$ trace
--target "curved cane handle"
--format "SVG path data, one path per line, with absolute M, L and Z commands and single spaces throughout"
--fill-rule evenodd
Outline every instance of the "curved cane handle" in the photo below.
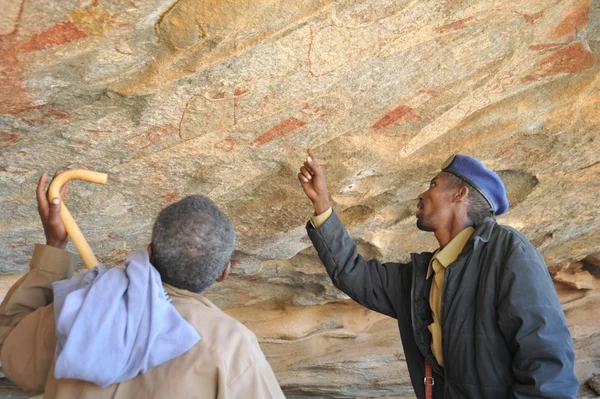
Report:
M 92 269 L 99 264 L 89 245 L 73 218 L 71 214 L 63 202 L 61 206 L 60 216 L 67 232 L 74 244 L 85 264 L 88 269 Z M 101 184 L 106 184 L 107 180 L 107 174 L 79 169 L 72 169 L 64 172 L 55 177 L 50 185 L 48 192 L 48 198 L 50 202 L 54 198 L 60 198 L 60 189 L 67 181 L 75 179 Z

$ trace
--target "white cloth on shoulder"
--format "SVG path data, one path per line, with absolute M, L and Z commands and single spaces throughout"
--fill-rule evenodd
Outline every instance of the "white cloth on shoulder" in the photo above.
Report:
M 159 273 L 151 264 L 147 250 L 135 251 L 127 260 L 125 268 L 115 267 L 108 269 L 102 265 L 75 277 L 53 283 L 55 318 L 57 339 L 55 377 L 85 380 L 102 387 L 128 380 L 147 370 L 182 355 L 193 347 L 201 339 L 194 328 L 177 312 L 164 292 Z

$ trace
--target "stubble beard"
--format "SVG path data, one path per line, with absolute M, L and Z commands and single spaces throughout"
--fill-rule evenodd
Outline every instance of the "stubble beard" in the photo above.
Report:
M 417 217 L 416 225 L 419 230 L 429 232 L 433 231 L 433 229 L 422 216 L 421 217 Z

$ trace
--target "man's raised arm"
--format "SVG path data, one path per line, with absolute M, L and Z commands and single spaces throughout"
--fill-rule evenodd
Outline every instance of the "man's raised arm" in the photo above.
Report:
M 56 340 L 54 332 L 54 322 L 52 283 L 70 277 L 77 266 L 77 256 L 64 250 L 69 239 L 59 216 L 61 202 L 56 198 L 49 204 L 45 190 L 48 176 L 44 173 L 38 182 L 37 195 L 38 208 L 46 237 L 46 245 L 36 245 L 30 264 L 30 271 L 11 287 L 0 306 L 0 356 L 4 370 L 8 377 L 24 389 L 38 392 L 42 392 L 53 357 Z M 61 191 L 61 197 L 66 195 L 66 184 Z
M 392 317 L 397 317 L 393 304 L 397 303 L 395 296 L 403 289 L 410 290 L 410 266 L 394 263 L 387 263 L 383 264 L 377 260 L 366 260 L 359 254 L 356 246 L 340 220 L 331 208 L 326 184 L 325 173 L 310 148 L 307 159 L 300 169 L 298 176 L 305 194 L 311 201 L 315 210 L 315 214 L 307 226 L 308 234 L 319 256 L 335 286 L 344 292 L 357 302 L 368 308 Z

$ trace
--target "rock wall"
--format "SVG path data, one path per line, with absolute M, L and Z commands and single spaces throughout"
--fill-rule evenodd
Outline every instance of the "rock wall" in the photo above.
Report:
M 303 231 L 311 209 L 295 177 L 309 145 L 325 163 L 334 206 L 365 254 L 385 260 L 406 260 L 409 252 L 435 249 L 433 236 L 418 231 L 414 225 L 415 198 L 451 153 L 470 153 L 500 173 L 508 188 L 512 209 L 498 220 L 522 231 L 543 254 L 554 277 L 577 348 L 577 373 L 582 383 L 600 369 L 600 322 L 593 315 L 599 310 L 600 136 L 600 5 L 589 0 L 484 1 L 466 0 L 237 0 L 67 0 L 59 2 L 32 0 L 0 0 L 0 82 L 0 204 L 0 292 L 26 270 L 33 243 L 43 240 L 33 195 L 39 172 L 71 168 L 85 168 L 109 173 L 108 186 L 72 183 L 69 206 L 99 258 L 106 264 L 121 264 L 129 252 L 147 243 L 152 220 L 163 206 L 188 194 L 203 193 L 215 201 L 234 220 L 239 240 L 233 278 L 210 289 L 209 297 L 256 332 L 289 398 L 318 397 L 413 397 L 395 321 L 357 306 L 331 285 Z

